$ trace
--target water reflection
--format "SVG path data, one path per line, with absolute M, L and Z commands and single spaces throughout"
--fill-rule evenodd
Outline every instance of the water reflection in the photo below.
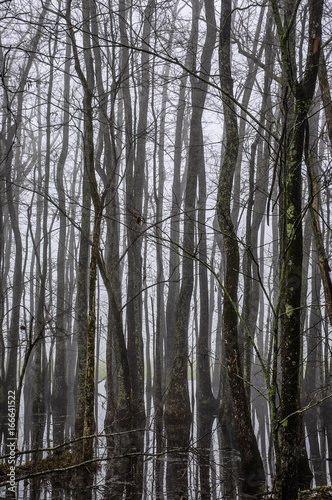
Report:
M 203 428 L 201 422 L 201 430 L 195 435 L 190 437 L 190 444 L 187 449 L 171 448 L 165 449 L 156 455 L 156 435 L 149 429 L 149 439 L 141 433 L 125 432 L 113 435 L 113 445 L 107 449 L 106 440 L 100 440 L 97 452 L 99 459 L 98 466 L 86 466 L 79 469 L 56 473 L 38 478 L 32 478 L 20 481 L 17 487 L 16 500 L 23 500 L 167 500 L 236 500 L 241 499 L 241 479 L 239 454 L 231 442 L 227 433 L 227 426 L 221 426 L 219 420 L 215 419 Z M 0 490 L 0 499 L 10 499 L 9 492 L 3 486 Z M 137 448 L 144 444 L 144 453 L 138 453 Z M 1 482 L 7 478 L 1 477 Z M 231 422 L 225 420 L 224 424 Z
M 142 498 L 143 488 L 143 469 L 144 465 L 143 461 L 144 431 L 128 431 L 116 433 L 108 439 L 107 460 L 104 493 L 104 500 L 131 499 L 137 499 Z
M 20 482 L 17 500 L 125 500 L 129 499 L 152 500 L 177 500 L 181 499 L 202 500 L 236 500 L 238 496 L 238 455 L 234 449 L 225 447 L 225 442 L 220 425 L 211 420 L 206 425 L 195 438 L 191 437 L 190 445 L 182 448 L 170 446 L 157 456 L 155 450 L 156 437 L 150 429 L 150 439 L 143 441 L 143 433 L 125 432 L 112 436 L 112 446 L 107 449 L 106 441 L 100 441 L 98 455 L 100 460 L 98 468 L 86 466 L 76 470 L 56 473 Z M 139 453 L 136 449 L 145 443 L 145 453 Z M 9 498 L 2 487 L 0 498 Z
M 117 459 L 111 460 L 108 464 L 106 473 L 104 493 L 103 499 L 106 500 L 131 499 L 138 499 L 142 498 L 142 491 L 143 479 L 142 470 L 143 462 L 142 457 L 122 457 Z

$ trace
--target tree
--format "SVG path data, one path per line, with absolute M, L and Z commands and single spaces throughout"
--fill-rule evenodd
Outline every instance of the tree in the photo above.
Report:
M 244 494 L 252 494 L 257 492 L 264 480 L 264 469 L 251 422 L 250 411 L 243 380 L 243 374 L 239 349 L 237 328 L 238 318 L 236 307 L 238 300 L 239 251 L 237 238 L 231 218 L 231 200 L 232 186 L 239 146 L 238 129 L 233 97 L 233 86 L 230 55 L 231 2 L 226 0 L 222 3 L 219 48 L 219 63 L 222 89 L 227 92 L 227 96 L 223 94 L 223 104 L 225 120 L 226 138 L 224 157 L 219 180 L 217 205 L 218 221 L 223 236 L 226 254 L 225 291 L 223 314 L 223 324 L 225 348 L 225 355 L 232 402 L 234 409 L 235 426 L 241 459 L 242 477 L 242 489 Z
M 184 221 L 183 256 L 181 286 L 176 307 L 174 345 L 174 359 L 168 389 L 165 411 L 165 424 L 170 449 L 175 446 L 179 446 L 184 449 L 188 448 L 191 416 L 187 379 L 188 341 L 188 335 L 190 315 L 190 306 L 194 281 L 193 263 L 192 256 L 194 252 L 196 225 L 195 205 L 197 194 L 197 186 L 200 169 L 204 176 L 204 156 L 201 123 L 208 85 L 207 81 L 201 82 L 192 76 L 192 111 L 190 129 L 188 166 L 184 202 Z M 213 6 L 212 2 L 204 2 L 207 27 L 206 38 L 201 57 L 199 75 L 203 78 L 208 78 L 211 66 L 211 60 L 214 48 L 216 35 Z M 207 348 L 207 338 L 203 339 L 204 333 L 200 331 L 200 362 L 201 374 L 205 379 L 199 378 L 199 394 L 209 407 L 211 395 L 204 391 L 203 385 L 209 376 L 208 372 L 206 352 Z M 169 476 L 169 488 L 175 480 L 175 485 L 172 486 L 176 495 L 185 494 L 187 489 L 185 475 L 182 469 L 187 467 L 184 459 L 184 466 L 180 465 L 175 460 L 169 468 L 173 468 Z M 193 6 L 193 39 L 198 36 L 199 5 L 194 1 Z M 205 407 L 201 412 L 200 418 L 211 410 Z M 200 252 L 205 253 L 202 249 L 204 242 L 204 235 Z M 181 475 L 183 479 L 183 484 L 179 481 Z M 204 213 L 200 212 L 201 221 Z M 205 270 L 201 270 L 202 275 Z
M 71 0 L 67 4 L 66 16 L 70 35 L 72 40 L 75 68 L 83 89 L 84 96 L 83 100 L 84 126 L 84 166 L 89 183 L 94 212 L 92 242 L 89 269 L 88 317 L 86 353 L 86 373 L 84 387 L 85 394 L 84 405 L 83 435 L 85 439 L 83 443 L 83 460 L 90 460 L 93 456 L 93 436 L 95 428 L 94 418 L 95 360 L 96 311 L 96 288 L 100 235 L 103 208 L 106 189 L 101 197 L 98 191 L 98 187 L 95 170 L 92 103 L 94 80 L 94 72 L 91 52 L 90 17 L 90 10 L 89 3 L 84 0 L 82 4 L 84 29 L 83 34 L 84 55 L 86 70 L 86 77 L 82 70 L 77 50 L 75 35 L 71 23 Z
M 308 1 L 309 18 L 307 59 L 303 76 L 300 82 L 296 79 L 294 24 L 298 7 L 285 3 L 285 18 L 282 22 L 277 2 L 271 2 L 277 29 L 282 59 L 283 79 L 283 99 L 284 125 L 283 160 L 281 164 L 282 192 L 281 223 L 281 276 L 280 287 L 282 295 L 281 322 L 281 401 L 279 421 L 281 426 L 280 433 L 280 458 L 277 456 L 276 498 L 295 498 L 298 490 L 298 476 L 300 427 L 299 404 L 299 379 L 301 343 L 301 287 L 303 248 L 302 223 L 302 179 L 301 168 L 303 156 L 304 140 L 306 122 L 314 94 L 318 70 L 321 36 L 322 1 Z

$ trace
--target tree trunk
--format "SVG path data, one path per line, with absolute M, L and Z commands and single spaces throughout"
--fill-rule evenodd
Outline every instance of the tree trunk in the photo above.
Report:
M 282 23 L 277 2 L 272 0 L 272 6 L 278 33 L 284 73 L 283 106 L 285 130 L 291 132 L 284 134 L 283 155 L 281 165 L 282 195 L 281 232 L 282 236 L 281 259 L 282 266 L 281 277 L 282 288 L 279 293 L 282 293 L 281 323 L 281 395 L 279 421 L 280 425 L 280 461 L 276 472 L 275 495 L 278 500 L 291 500 L 297 498 L 299 481 L 298 476 L 299 459 L 300 417 L 298 411 L 300 407 L 299 380 L 301 357 L 301 291 L 303 250 L 302 223 L 302 183 L 301 168 L 304 143 L 305 124 L 314 93 L 317 76 L 320 49 L 322 4 L 321 0 L 309 0 L 309 39 L 306 66 L 303 79 L 299 84 L 296 79 L 295 50 L 295 40 L 293 27 L 287 25 L 294 8 L 293 3 L 287 3 L 284 23 Z M 288 37 L 284 36 L 288 29 Z
M 65 280 L 66 238 L 66 209 L 64 185 L 64 168 L 68 152 L 69 140 L 69 102 L 70 82 L 69 75 L 71 63 L 70 59 L 71 51 L 70 39 L 67 36 L 66 57 L 66 63 L 64 81 L 63 118 L 63 141 L 57 168 L 56 183 L 58 198 L 60 223 L 57 262 L 57 309 L 56 328 L 55 351 L 54 379 L 52 399 L 53 419 L 53 436 L 54 444 L 57 445 L 63 442 L 65 425 L 67 412 L 67 379 L 66 374 L 68 339 L 68 334 L 65 327 L 65 322 L 66 316 L 65 311 L 66 307 L 65 298 L 66 293 Z
M 198 146 L 196 161 L 199 166 L 198 178 L 199 182 L 199 193 L 197 206 L 198 210 L 198 225 L 197 223 L 199 257 L 200 261 L 198 265 L 199 273 L 199 286 L 200 308 L 199 329 L 197 347 L 197 432 L 199 447 L 199 462 L 201 493 L 201 499 L 210 499 L 210 453 L 212 425 L 217 412 L 217 403 L 212 392 L 210 368 L 211 358 L 209 336 L 210 332 L 209 317 L 208 277 L 206 268 L 207 256 L 206 221 L 206 177 L 204 153 L 204 140 L 201 120 L 197 125 L 193 139 Z M 213 1 L 205 1 L 205 11 L 207 31 L 201 61 L 202 70 L 206 76 L 210 74 L 212 57 L 214 50 L 216 38 L 216 25 Z M 198 96 L 202 101 L 200 105 L 204 109 L 204 95 Z M 193 108 L 193 114 L 197 113 Z
M 83 460 L 90 460 L 93 456 L 93 438 L 95 427 L 94 417 L 95 385 L 95 346 L 96 324 L 96 286 L 100 236 L 104 197 L 108 191 L 106 189 L 102 198 L 99 194 L 95 170 L 93 124 L 93 112 L 92 105 L 94 82 L 94 70 L 91 49 L 91 14 L 89 0 L 82 0 L 84 30 L 83 34 L 84 56 L 86 71 L 86 77 L 81 68 L 74 32 L 71 22 L 71 0 L 68 0 L 66 16 L 73 48 L 75 69 L 82 86 L 84 94 L 83 103 L 84 125 L 84 163 L 87 174 L 94 209 L 93 232 L 89 269 L 88 298 L 88 320 L 87 331 L 86 362 L 83 433 Z
M 226 132 L 226 143 L 223 163 L 221 169 L 218 188 L 217 209 L 219 225 L 223 236 L 226 254 L 225 291 L 224 302 L 223 323 L 226 363 L 234 413 L 235 425 L 241 458 L 242 478 L 242 488 L 243 494 L 255 494 L 260 491 L 264 478 L 264 470 L 251 421 L 249 404 L 247 400 L 239 351 L 237 324 L 237 298 L 239 267 L 239 252 L 237 238 L 231 218 L 231 197 L 234 173 L 238 154 L 239 142 L 236 111 L 233 102 L 229 96 L 233 96 L 233 83 L 231 71 L 230 46 L 231 14 L 231 0 L 222 0 L 221 21 L 219 47 L 219 63 L 222 89 L 227 92 L 228 96 L 223 95 L 223 103 Z

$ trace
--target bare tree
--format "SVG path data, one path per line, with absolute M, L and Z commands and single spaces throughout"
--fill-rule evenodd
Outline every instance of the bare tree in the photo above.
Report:
M 228 377 L 234 410 L 235 425 L 241 458 L 242 476 L 242 489 L 244 494 L 252 494 L 258 492 L 264 480 L 264 469 L 251 422 L 250 409 L 243 381 L 243 373 L 239 348 L 237 328 L 238 318 L 236 309 L 238 300 L 239 252 L 237 237 L 231 218 L 230 212 L 232 187 L 238 152 L 239 144 L 237 121 L 233 98 L 233 86 L 230 53 L 231 2 L 227 0 L 222 3 L 219 49 L 219 60 L 222 88 L 227 92 L 227 96 L 223 95 L 223 106 L 225 118 L 226 140 L 224 158 L 219 179 L 217 207 L 218 219 L 224 242 L 226 254 L 225 289 L 223 316 L 223 324 L 225 348 L 225 356 L 227 367 Z

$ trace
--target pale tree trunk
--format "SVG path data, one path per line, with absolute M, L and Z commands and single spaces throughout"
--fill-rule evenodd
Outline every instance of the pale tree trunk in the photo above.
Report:
M 128 333 L 128 355 L 132 377 L 132 384 L 135 416 L 137 428 L 143 428 L 145 424 L 144 385 L 144 360 L 142 330 L 142 300 L 141 296 L 142 288 L 142 237 L 141 233 L 143 224 L 143 195 L 146 164 L 146 149 L 150 84 L 150 57 L 147 51 L 149 47 L 156 0 L 149 0 L 144 12 L 142 31 L 142 48 L 140 76 L 141 84 L 139 92 L 139 104 L 137 134 L 137 145 L 133 172 L 127 171 L 126 176 L 127 215 L 128 261 L 127 323 Z
M 108 294 L 109 304 L 107 346 L 106 358 L 107 366 L 107 404 L 105 422 L 105 426 L 107 437 L 107 452 L 109 459 L 106 476 L 107 490 L 106 499 L 116 499 L 123 494 L 125 485 L 121 478 L 126 478 L 130 481 L 138 481 L 132 463 L 135 459 L 126 458 L 126 454 L 131 453 L 135 442 L 135 437 L 131 431 L 134 429 L 134 409 L 131 378 L 127 349 L 123 327 L 121 296 L 121 274 L 119 266 L 119 229 L 118 225 L 119 209 L 117 202 L 117 198 L 111 183 L 111 193 L 114 198 L 107 206 L 107 249 L 106 262 L 100 262 L 99 267 Z
M 40 155 L 39 162 L 39 171 L 40 187 L 43 192 L 44 196 L 40 203 L 42 210 L 38 215 L 42 213 L 41 220 L 42 238 L 36 244 L 40 247 L 42 241 L 42 253 L 35 247 L 39 282 L 38 287 L 36 311 L 36 327 L 35 338 L 36 346 L 33 361 L 33 390 L 32 413 L 33 420 L 32 427 L 32 447 L 37 449 L 43 447 L 43 437 L 45 425 L 46 401 L 45 403 L 47 372 L 47 362 L 45 344 L 45 330 L 48 322 L 47 313 L 46 296 L 47 276 L 49 261 L 48 257 L 49 243 L 49 205 L 48 201 L 50 174 L 50 135 L 51 99 L 53 88 L 54 55 L 56 48 L 56 42 L 53 53 L 50 57 L 51 61 L 49 86 L 48 87 L 48 99 L 46 125 L 46 150 L 44 166 L 44 171 L 42 168 L 42 160 Z M 34 461 L 42 458 L 42 453 L 38 452 L 32 456 Z M 39 140 L 39 154 L 41 154 L 41 137 Z M 40 127 L 42 124 L 42 119 L 40 115 Z
M 327 254 L 324 243 L 320 222 L 319 205 L 320 193 L 318 181 L 318 175 L 315 164 L 317 156 L 317 151 L 313 153 L 306 148 L 305 154 L 308 172 L 309 193 L 311 197 L 310 211 L 313 231 L 322 281 L 328 317 L 332 327 L 332 283 L 330 275 L 330 269 Z M 321 50 L 320 54 L 318 74 L 322 101 L 323 102 L 327 129 L 331 147 L 332 147 L 332 105 L 327 73 L 326 67 L 326 63 L 323 50 Z
M 242 162 L 245 149 L 244 145 L 247 121 L 247 114 L 245 110 L 248 108 L 257 73 L 258 67 L 256 60 L 261 59 L 264 48 L 264 44 L 261 44 L 258 54 L 257 51 L 258 43 L 264 16 L 265 7 L 261 7 L 259 15 L 253 45 L 250 56 L 248 59 L 248 68 L 241 105 L 239 128 L 239 148 L 236 168 L 234 176 L 233 203 L 231 217 L 235 227 L 237 227 L 241 204 L 240 200 L 241 192 L 241 173 L 243 173 Z M 244 53 L 241 49 L 241 42 L 236 40 L 238 44 L 240 53 Z M 240 337 L 240 344 L 242 340 Z M 245 52 L 244 55 L 248 55 Z
M 321 331 L 322 319 L 320 307 L 321 280 L 317 263 L 316 261 L 312 267 L 312 295 L 307 337 L 307 348 L 306 367 L 302 400 L 302 406 L 306 406 L 312 401 L 314 401 L 317 393 L 319 377 L 318 376 L 318 343 L 321 336 Z M 324 463 L 325 458 L 320 451 L 318 427 L 319 417 L 318 408 L 313 408 L 304 413 L 304 420 L 310 446 L 310 456 L 312 464 L 316 485 L 319 486 L 327 484 L 327 480 Z M 313 253 L 314 258 L 316 253 Z
M 320 187 L 319 180 L 318 169 L 316 164 L 318 156 L 316 151 L 313 153 L 306 147 L 306 159 L 308 174 L 309 193 L 311 197 L 310 213 L 320 273 L 324 292 L 326 313 L 330 325 L 332 325 L 332 285 L 327 250 L 329 248 L 328 239 L 324 243 L 324 235 L 321 226 Z M 321 50 L 320 54 L 318 74 L 321 94 L 330 146 L 332 146 L 332 104 L 325 58 L 323 50 Z M 319 413 L 319 419 L 327 435 L 328 453 L 330 458 L 332 454 L 332 428 L 330 418 L 332 407 L 331 399 L 327 399 L 322 403 Z M 325 358 L 325 363 L 320 360 L 321 364 L 325 365 L 321 370 L 320 383 L 325 387 L 329 386 L 331 368 L 329 368 Z M 327 227 L 330 227 L 329 222 L 330 213 L 329 208 L 329 194 L 327 190 Z M 332 461 L 328 461 L 330 475 L 332 472 Z M 328 391 L 324 390 L 323 395 L 327 397 Z M 326 339 L 326 346 L 329 344 Z
M 56 289 L 57 305 L 55 351 L 54 379 L 52 399 L 53 419 L 53 438 L 55 446 L 59 444 L 64 440 L 64 431 L 67 412 L 67 380 L 66 373 L 67 349 L 69 342 L 65 321 L 66 317 L 65 310 L 67 306 L 65 300 L 66 291 L 65 280 L 66 242 L 66 207 L 64 185 L 64 169 L 68 153 L 69 139 L 69 99 L 70 85 L 69 74 L 71 62 L 70 60 L 71 48 L 69 36 L 67 37 L 66 60 L 64 83 L 63 116 L 63 126 L 62 147 L 57 167 L 56 180 L 56 184 L 58 197 L 60 225 L 59 232 L 59 238 L 57 260 L 57 291 Z
M 267 204 L 267 197 L 270 163 L 271 138 L 265 130 L 264 137 L 264 142 L 259 141 L 257 151 L 257 165 L 255 177 L 255 193 L 252 218 L 251 233 L 251 249 L 250 254 L 252 279 L 251 283 L 248 308 L 249 330 L 256 343 L 258 349 L 264 360 L 268 360 L 269 343 L 271 339 L 263 337 L 264 325 L 264 316 L 265 312 L 262 287 L 260 281 L 264 274 L 264 227 L 262 223 Z M 272 102 L 270 92 L 272 81 L 269 72 L 273 70 L 275 57 L 270 41 L 273 35 L 273 16 L 270 8 L 267 14 L 267 21 L 264 46 L 265 52 L 265 62 L 266 68 L 264 76 L 264 81 L 262 105 L 260 120 L 266 127 L 270 127 L 274 119 L 272 112 Z M 260 442 L 260 449 L 264 464 L 266 463 L 265 456 L 267 458 L 265 433 L 269 418 L 267 401 L 253 389 L 251 393 L 253 415 L 257 418 L 259 428 L 258 435 Z M 256 355 L 253 360 L 253 366 L 255 370 L 253 377 L 247 377 L 251 370 L 248 364 L 248 358 L 246 358 L 245 369 L 245 376 L 262 392 L 266 392 L 266 382 L 262 370 L 257 368 L 259 361 Z M 261 253 L 259 256 L 258 249 L 259 245 L 258 238 L 259 229 L 261 229 L 260 242 Z M 245 340 L 249 345 L 249 338 Z M 252 348 L 251 344 L 246 351 Z
M 317 177 L 312 179 L 312 175 L 318 166 L 318 156 L 319 110 L 317 103 L 313 109 L 312 116 L 308 121 L 308 128 L 309 136 L 305 142 L 305 157 L 308 173 L 309 195 L 311 203 L 305 221 L 303 242 L 304 243 L 302 303 L 306 303 L 308 294 L 310 256 L 313 257 L 311 283 L 311 307 L 302 309 L 302 325 L 304 336 L 307 340 L 306 347 L 307 356 L 302 360 L 306 370 L 303 376 L 301 398 L 302 406 L 305 407 L 312 399 L 318 388 L 319 373 L 318 368 L 319 342 L 321 336 L 322 316 L 320 310 L 321 275 L 317 258 L 318 254 L 314 247 L 313 236 L 316 228 L 315 224 L 316 220 L 315 213 L 318 214 L 319 206 L 319 197 Z M 304 413 L 302 426 L 306 425 L 305 433 L 308 437 L 310 448 L 310 457 L 314 475 L 317 486 L 326 484 L 326 474 L 323 470 L 320 454 L 318 425 L 319 419 L 319 408 L 314 408 Z
M 167 321 L 171 320 L 170 324 L 167 323 L 167 358 L 168 366 L 165 409 L 165 427 L 167 439 L 168 457 L 166 483 L 167 494 L 177 498 L 188 494 L 187 466 L 188 456 L 187 452 L 190 436 L 191 414 L 188 385 L 188 333 L 191 299 L 194 281 L 192 256 L 194 252 L 195 218 L 195 208 L 198 168 L 193 149 L 194 142 L 190 139 L 188 165 L 186 181 L 184 207 L 184 216 L 182 270 L 181 283 L 179 271 L 175 267 L 171 268 L 169 296 L 167 311 Z M 174 198 L 179 195 L 179 186 L 174 186 L 175 180 L 179 181 L 180 175 L 181 154 L 179 149 L 175 149 L 175 155 L 173 187 L 177 190 L 173 193 L 171 232 L 171 238 L 175 238 L 174 244 L 179 242 L 179 235 L 174 233 L 180 227 L 176 214 L 179 210 L 180 199 Z M 189 43 L 190 43 L 187 62 L 191 63 L 190 67 L 194 67 L 194 60 L 197 49 L 198 22 L 200 9 L 199 3 L 195 0 L 192 4 L 192 29 Z M 177 132 L 181 132 L 181 123 L 184 111 L 184 102 L 179 100 L 177 119 Z M 170 265 L 179 265 L 179 260 L 172 253 L 173 249 L 171 247 L 171 260 Z M 194 134 L 194 124 L 192 116 L 190 134 Z M 179 294 L 174 297 L 170 295 L 171 291 Z M 180 147 L 181 142 L 177 142 L 176 147 Z M 181 450 L 179 454 L 173 448 Z M 170 318 L 171 309 L 174 317 Z M 175 252 L 179 251 L 174 247 Z
M 9 390 L 16 390 L 17 380 L 17 362 L 19 350 L 20 334 L 20 305 L 23 288 L 22 277 L 22 266 L 23 250 L 19 225 L 19 217 L 18 210 L 15 205 L 19 206 L 19 189 L 11 184 L 15 179 L 12 170 L 13 156 L 13 147 L 15 139 L 19 141 L 22 118 L 23 107 L 24 91 L 32 65 L 37 53 L 37 48 L 41 37 L 43 24 L 45 19 L 50 0 L 47 0 L 38 20 L 38 28 L 29 45 L 28 56 L 22 71 L 22 75 L 16 92 L 17 96 L 17 108 L 14 112 L 13 105 L 14 99 L 12 95 L 9 97 L 7 91 L 5 93 L 6 99 L 5 108 L 8 112 L 8 116 L 4 117 L 6 122 L 2 132 L 2 146 L 1 163 L 4 162 L 4 178 L 6 185 L 6 193 L 9 215 L 14 235 L 15 243 L 15 258 L 13 283 L 12 311 L 8 339 L 9 353 L 5 368 L 4 393 Z M 17 408 L 20 402 L 16 400 Z M 4 414 L 8 413 L 4 407 Z M 2 81 L 6 84 L 6 78 Z M 6 397 L 4 403 L 6 406 Z
M 3 420 L 7 414 L 5 393 L 5 378 L 6 374 L 5 367 L 5 348 L 4 331 L 5 293 L 7 282 L 7 276 L 5 252 L 6 245 L 5 241 L 10 244 L 10 233 L 6 235 L 6 231 L 4 222 L 6 210 L 4 207 L 5 203 L 5 182 L 3 178 L 0 181 L 0 413 L 1 417 L 0 446 L 2 446 L 3 431 L 5 427 Z M 3 114 L 1 122 L 0 142 L 1 150 L 2 151 L 7 149 L 4 138 L 7 127 L 7 123 L 8 117 Z M 4 57 L 3 48 L 0 46 L 0 64 L 2 69 L 4 65 Z M 4 86 L 8 84 L 8 78 L 4 77 L 3 80 Z M 4 95 L 4 105 L 8 99 L 7 98 L 7 94 Z M 2 153 L 0 157 L 1 165 L 3 161 Z
M 73 257 L 68 260 L 66 268 L 67 272 L 68 286 L 66 290 L 65 302 L 68 306 L 68 313 L 66 316 L 66 329 L 72 336 L 68 339 L 67 368 L 67 379 L 69 383 L 67 384 L 68 396 L 68 419 L 66 423 L 65 432 L 66 437 L 76 434 L 75 430 L 76 416 L 76 408 L 78 400 L 77 396 L 78 376 L 78 368 L 77 366 L 79 358 L 78 353 L 78 326 L 78 305 L 79 281 L 79 264 L 80 260 L 79 255 L 80 247 L 79 242 L 84 239 L 81 234 L 79 238 L 76 238 L 76 228 L 72 224 L 67 234 L 66 248 L 68 255 Z M 77 160 L 79 151 L 81 147 L 81 135 L 78 130 L 76 137 L 77 138 L 74 159 L 74 163 L 76 167 L 73 172 L 71 183 L 70 194 L 71 199 L 74 199 L 76 195 L 82 192 L 82 181 L 77 166 L 78 162 Z M 72 206 L 68 213 L 73 221 L 79 218 L 77 212 L 77 206 Z M 73 303 L 73 298 L 76 294 L 76 299 Z
M 252 359 L 252 345 L 248 336 L 243 331 L 243 324 L 247 324 L 251 337 L 255 339 L 259 301 L 260 279 L 261 274 L 258 262 L 258 233 L 264 214 L 267 201 L 269 160 L 270 156 L 270 135 L 260 127 L 251 148 L 251 155 L 249 165 L 249 191 L 246 228 L 246 250 L 243 261 L 244 273 L 244 291 L 242 315 L 243 321 L 239 326 L 239 341 L 244 345 L 243 366 L 245 380 L 251 381 Z M 260 115 L 260 123 L 268 127 L 273 120 L 273 116 L 268 110 L 272 108 L 270 94 L 271 78 L 265 70 L 263 93 Z M 270 9 L 267 14 L 267 21 L 264 44 L 265 62 L 267 68 L 273 68 L 274 59 L 271 45 L 268 43 L 271 39 L 273 18 Z M 250 386 L 246 385 L 248 399 L 250 395 Z M 261 136 L 266 140 L 262 145 Z
M 325 116 L 327 127 L 328 134 L 331 147 L 332 147 L 332 107 L 331 94 L 330 90 L 327 70 L 325 56 L 323 48 L 321 48 L 320 55 L 318 73 L 319 83 L 321 94 L 321 98 L 323 103 Z
M 156 253 L 157 267 L 156 302 L 155 329 L 153 341 L 154 349 L 154 376 L 153 391 L 154 413 L 154 427 L 156 447 L 156 453 L 159 454 L 165 449 L 165 440 L 163 436 L 163 408 L 164 400 L 163 396 L 165 388 L 165 377 L 167 369 L 167 361 L 165 362 L 166 325 L 169 326 L 166 320 L 166 314 L 164 302 L 165 292 L 165 284 L 162 241 L 163 235 L 164 197 L 164 187 L 166 175 L 165 166 L 165 151 L 167 106 L 169 97 L 168 95 L 169 77 L 171 65 L 167 64 L 163 74 L 164 84 L 162 90 L 162 97 L 160 113 L 159 130 L 156 126 L 155 139 L 156 146 L 154 154 L 154 165 L 153 188 L 156 211 L 155 221 Z M 155 466 L 156 488 L 156 495 L 162 495 L 163 488 L 164 466 L 163 461 L 157 460 Z M 170 30 L 167 48 L 169 53 L 172 48 L 176 14 L 173 10 L 172 24 Z M 177 295 L 175 291 L 178 284 L 177 282 L 172 288 L 175 295 L 173 295 L 172 306 Z M 153 109 L 154 119 L 157 120 L 157 115 Z M 156 91 L 156 85 L 153 81 L 153 91 Z M 175 222 L 171 220 L 171 226 Z M 148 187 L 146 184 L 146 192 Z
M 197 346 L 197 432 L 199 447 L 199 458 L 201 493 L 201 498 L 210 499 L 210 454 L 212 425 L 214 418 L 217 414 L 218 403 L 212 392 L 212 384 L 210 370 L 212 357 L 210 346 L 210 339 L 211 327 L 209 313 L 210 306 L 209 299 L 208 280 L 206 263 L 207 259 L 206 230 L 205 226 L 206 220 L 206 192 L 205 163 L 203 154 L 202 153 L 199 178 L 198 221 L 199 259 L 199 295 L 200 299 L 199 322 L 199 330 Z M 214 282 L 210 285 L 214 288 Z M 201 133 L 201 141 L 203 137 Z
M 4 389 L 5 379 L 5 345 L 3 333 L 3 323 L 5 307 L 5 291 L 6 285 L 4 249 L 5 249 L 4 239 L 5 235 L 4 224 L 3 197 L 2 193 L 3 191 L 3 183 L 1 180 L 0 185 L 0 192 L 1 190 L 0 199 L 0 405 L 1 425 L 1 429 L 5 429 L 3 421 L 4 415 L 6 415 L 5 402 L 5 393 Z M 0 447 L 2 443 L 2 430 L 1 430 L 0 437 Z
M 17 362 L 19 350 L 20 334 L 20 305 L 23 288 L 22 281 L 22 256 L 23 250 L 19 222 L 18 210 L 19 202 L 19 190 L 16 188 L 13 189 L 12 182 L 14 180 L 12 176 L 12 151 L 9 151 L 5 165 L 6 175 L 5 173 L 7 202 L 10 219 L 15 241 L 15 257 L 13 283 L 12 312 L 11 317 L 10 329 L 8 333 L 8 346 L 9 352 L 6 367 L 5 392 L 11 390 L 16 390 L 17 378 Z

